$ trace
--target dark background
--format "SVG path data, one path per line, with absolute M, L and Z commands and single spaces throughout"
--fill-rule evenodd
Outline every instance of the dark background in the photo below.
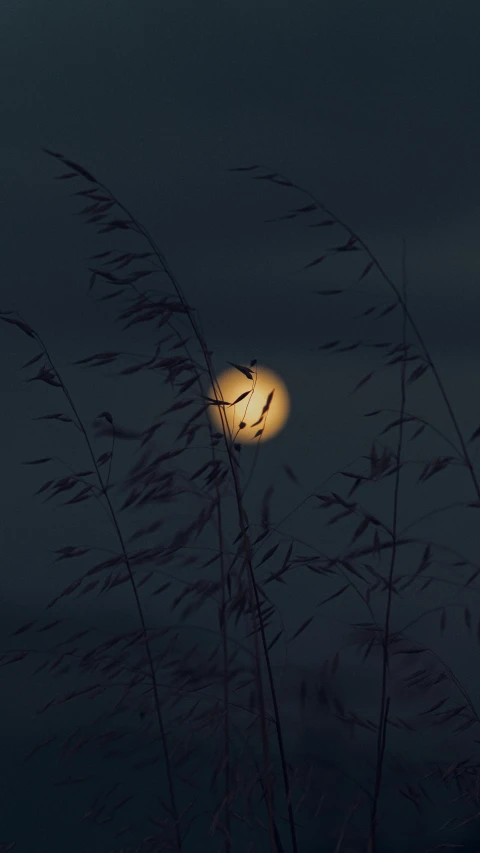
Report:
M 122 340 L 108 303 L 96 303 L 88 290 L 87 256 L 122 240 L 96 237 L 73 214 L 73 183 L 51 180 L 59 170 L 40 148 L 46 146 L 84 165 L 135 213 L 161 245 L 191 304 L 197 308 L 218 371 L 230 360 L 245 363 L 254 357 L 283 376 L 292 397 L 292 415 L 283 433 L 261 449 L 250 497 L 253 515 L 268 483 L 275 483 L 274 517 L 279 521 L 346 463 L 368 451 L 377 425 L 362 416 L 366 410 L 399 406 L 398 372 L 384 371 L 358 395 L 348 396 L 360 378 L 379 364 L 374 350 L 356 350 L 336 358 L 317 349 L 325 340 L 396 340 L 400 332 L 400 314 L 379 321 L 354 319 L 370 304 L 365 292 L 388 304 L 391 299 L 378 275 L 355 285 L 364 260 L 337 258 L 311 270 L 298 271 L 327 245 L 345 242 L 306 227 L 307 219 L 265 223 L 309 201 L 298 192 L 227 171 L 230 167 L 260 162 L 305 187 L 359 232 L 395 281 L 400 284 L 402 239 L 406 238 L 409 304 L 433 354 L 467 437 L 478 425 L 478 286 L 479 10 L 476 3 L 422 2 L 248 3 L 36 2 L 6 2 L 0 12 L 2 189 L 1 310 L 16 310 L 41 333 L 69 383 L 87 421 L 106 408 L 127 425 L 144 424 L 165 408 L 166 390 L 153 379 L 114 380 L 107 370 L 86 376 L 70 363 Z M 27 338 L 6 326 L 1 330 L 2 464 L 1 603 L 7 648 L 11 627 L 34 618 L 65 582 L 48 552 L 69 542 L 106 542 L 101 518 L 89 509 L 70 514 L 44 506 L 30 496 L 47 476 L 19 463 L 50 452 L 80 461 L 84 450 L 63 430 L 31 419 L 56 407 L 54 389 L 23 384 L 19 366 L 36 353 Z M 48 691 L 10 668 L 2 672 L 5 804 L 1 836 L 18 839 L 18 850 L 64 850 L 86 850 L 68 836 L 66 816 L 40 781 L 52 771 L 49 763 L 21 766 L 18 756 L 40 735 L 32 710 Z M 303 726 L 288 698 L 301 667 L 313 668 L 336 647 L 344 625 L 363 616 L 354 598 L 330 607 L 289 650 L 284 704 L 292 744 Z M 457 471 L 409 493 L 401 513 L 402 526 L 434 506 L 475 497 L 466 474 Z M 420 532 L 472 556 L 476 548 L 476 516 L 454 513 L 425 522 Z M 292 633 L 331 587 L 308 577 L 277 596 L 287 630 Z M 308 503 L 282 525 L 282 532 L 333 551 L 342 531 L 324 527 L 324 517 Z M 64 611 L 73 623 L 93 624 L 97 616 L 117 622 L 133 618 L 128 595 L 118 594 L 108 605 L 84 599 Z M 412 387 L 407 406 L 450 430 L 437 389 L 425 378 Z M 441 649 L 474 686 L 478 653 L 465 656 L 465 633 L 454 623 Z M 439 601 L 477 603 L 472 593 L 448 584 L 417 602 L 403 602 L 403 622 Z M 341 685 L 348 695 L 368 704 L 370 682 L 353 668 Z M 353 292 L 328 301 L 312 293 L 316 288 L 347 287 Z M 438 624 L 427 618 L 418 624 L 416 636 L 438 639 Z M 391 491 L 370 505 L 391 514 Z M 128 346 L 142 351 L 142 335 L 133 331 Z M 429 439 L 418 450 L 421 460 L 435 452 Z M 284 462 L 298 474 L 298 487 L 285 476 Z M 322 744 L 326 729 L 318 725 L 315 736 Z M 414 831 L 428 830 L 420 818 Z M 70 729 L 67 711 L 61 725 Z

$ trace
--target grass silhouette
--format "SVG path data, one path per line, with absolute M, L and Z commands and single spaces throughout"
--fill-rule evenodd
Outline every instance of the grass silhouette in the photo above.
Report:
M 83 820 L 107 840 L 105 850 L 146 852 L 199 850 L 357 853 L 466 847 L 480 813 L 480 765 L 475 759 L 477 714 L 473 692 L 430 644 L 414 639 L 410 629 L 438 617 L 441 636 L 447 629 L 447 613 L 459 608 L 473 644 L 478 643 L 480 629 L 467 603 L 443 603 L 406 618 L 411 597 L 417 603 L 426 589 L 474 591 L 480 565 L 462 552 L 412 534 L 416 522 L 400 527 L 402 495 L 455 468 L 465 469 L 471 497 L 424 513 L 423 519 L 453 510 L 480 508 L 480 488 L 469 447 L 480 435 L 480 427 L 466 440 L 438 370 L 408 305 L 406 241 L 403 245 L 401 286 L 397 286 L 360 236 L 309 192 L 265 166 L 242 166 L 231 169 L 306 200 L 272 221 L 295 220 L 321 235 L 341 232 L 343 241 L 324 249 L 304 265 L 308 270 L 340 255 L 357 267 L 356 283 L 378 280 L 389 298 L 370 303 L 362 315 L 380 327 L 400 319 L 396 342 L 330 340 L 318 347 L 325 355 L 376 350 L 383 364 L 360 378 L 352 393 L 360 393 L 380 371 L 388 371 L 399 398 L 398 409 L 366 412 L 374 424 L 386 415 L 389 422 L 373 435 L 369 453 L 334 474 L 348 490 L 314 491 L 302 498 L 286 517 L 311 504 L 328 516 L 325 526 L 346 525 L 338 553 L 329 553 L 281 532 L 282 521 L 272 521 L 273 487 L 265 491 L 258 520 L 248 508 L 245 487 L 254 472 L 244 471 L 242 448 L 230 430 L 212 358 L 197 310 L 190 305 L 165 256 L 147 230 L 117 197 L 84 167 L 60 154 L 44 149 L 64 170 L 57 178 L 83 185 L 74 195 L 86 203 L 79 215 L 101 235 L 121 232 L 123 248 L 99 251 L 89 259 L 89 291 L 121 309 L 116 316 L 127 336 L 141 323 L 144 353 L 111 349 L 84 356 L 75 363 L 86 372 L 113 367 L 119 383 L 136 374 L 160 376 L 170 399 L 159 420 L 132 430 L 105 409 L 88 425 L 40 333 L 13 310 L 0 312 L 0 319 L 25 334 L 33 347 L 23 369 L 66 409 L 39 416 L 74 431 L 85 451 L 86 467 L 79 470 L 55 456 L 39 456 L 24 463 L 49 472 L 34 494 L 65 509 L 87 502 L 106 519 L 108 556 L 98 560 L 95 546 L 61 545 L 54 561 L 71 563 L 73 576 L 46 607 L 51 610 L 71 597 L 100 597 L 128 588 L 137 629 L 109 635 L 104 625 L 65 636 L 61 619 L 39 617 L 13 631 L 11 647 L 3 650 L 2 665 L 21 663 L 67 683 L 38 713 L 50 712 L 78 701 L 87 717 L 60 745 L 60 762 L 101 762 L 114 768 L 115 785 L 109 788 L 94 774 L 67 775 L 61 783 L 91 790 Z M 306 724 L 329 720 L 350 738 L 364 736 L 365 766 L 344 767 L 328 754 L 299 756 L 291 730 L 291 719 L 277 652 L 312 631 L 330 601 L 341 615 L 347 598 L 361 607 L 362 619 L 339 618 L 336 650 L 295 684 L 297 712 Z M 305 573 L 314 574 L 319 600 L 306 608 L 301 622 L 289 633 L 275 598 L 276 587 L 301 584 Z M 428 379 L 434 382 L 447 411 L 453 439 L 408 407 L 410 387 Z M 347 705 L 338 688 L 338 676 L 351 660 L 373 675 L 372 697 L 375 713 Z M 438 827 L 431 844 L 419 832 L 397 846 L 387 840 L 403 831 L 387 814 L 404 802 L 427 823 L 433 813 Z M 441 745 L 450 743 L 458 758 L 426 762 L 422 772 L 399 760 L 419 734 L 425 741 L 433 734 Z M 255 436 L 255 466 L 272 397 L 268 395 Z M 234 367 L 256 386 L 257 365 L 255 358 Z M 406 450 L 424 440 L 428 458 L 409 458 Z M 448 444 L 448 455 L 430 455 L 434 439 Z M 212 406 L 221 415 L 222 431 L 216 432 L 209 417 Z M 174 506 L 183 505 L 189 522 L 177 526 Z M 134 776 L 144 772 L 147 792 L 139 794 Z M 323 297 L 337 297 L 345 287 L 316 291 Z M 38 744 L 38 749 L 54 749 L 55 734 Z M 208 627 L 191 622 L 199 613 L 207 614 Z M 55 639 L 39 648 L 38 634 Z M 446 804 L 456 815 L 443 821 Z M 287 476 L 296 483 L 296 473 L 287 465 Z M 133 460 L 121 447 L 135 447 Z M 157 619 L 150 612 L 160 602 Z

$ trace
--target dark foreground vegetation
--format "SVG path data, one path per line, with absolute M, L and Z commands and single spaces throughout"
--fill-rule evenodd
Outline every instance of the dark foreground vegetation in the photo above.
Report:
M 366 301 L 358 314 L 359 338 L 327 341 L 319 345 L 318 370 L 337 354 L 354 351 L 378 360 L 346 393 L 372 387 L 379 373 L 386 374 L 399 402 L 387 411 L 382 403 L 366 412 L 373 434 L 364 455 L 325 480 L 326 487 L 292 501 L 291 517 L 314 505 L 318 510 L 318 541 L 303 542 L 282 532 L 271 486 L 249 504 L 262 435 L 272 397 L 267 396 L 260 424 L 250 424 L 245 397 L 244 429 L 256 429 L 252 452 L 239 445 L 222 414 L 223 430 L 216 433 L 208 413 L 236 402 L 222 400 L 211 350 L 202 330 L 201 309 L 193 308 L 154 238 L 114 194 L 84 167 L 58 153 L 47 151 L 82 207 L 80 215 L 109 244 L 92 254 L 88 267 L 90 296 L 108 304 L 125 331 L 125 350 L 105 345 L 101 352 L 80 354 L 77 363 L 89 382 L 108 369 L 127 397 L 132 383 L 154 376 L 167 402 L 156 422 L 121 424 L 115 411 L 99 411 L 91 424 L 86 419 L 39 329 L 12 309 L 1 312 L 5 334 L 24 333 L 26 350 L 23 372 L 28 382 L 43 383 L 45 407 L 37 416 L 54 430 L 67 430 L 76 452 L 82 446 L 83 463 L 42 453 L 25 455 L 39 500 L 52 503 L 58 514 L 75 510 L 80 503 L 102 519 L 103 547 L 86 543 L 80 525 L 77 542 L 59 542 L 53 561 L 65 567 L 65 581 L 46 609 L 12 630 L 0 662 L 49 681 L 51 698 L 36 711 L 45 733 L 30 754 L 23 773 L 52 752 L 52 789 L 61 785 L 72 805 L 72 824 L 62 849 L 75 850 L 78 824 L 90 851 L 153 853 L 162 850 L 291 853 L 378 853 L 451 849 L 475 850 L 480 808 L 479 715 L 475 683 L 466 683 L 442 652 L 449 629 L 460 633 L 473 661 L 480 637 L 477 597 L 480 565 L 472 554 L 416 534 L 416 521 L 404 525 L 402 507 L 421 489 L 422 517 L 442 520 L 450 512 L 478 513 L 480 488 L 470 449 L 480 433 L 474 422 L 464 434 L 429 349 L 409 309 L 405 242 L 400 284 L 394 283 L 363 239 L 318 199 L 283 176 L 259 165 L 233 168 L 287 200 L 277 218 L 311 230 L 316 246 L 304 266 L 315 279 L 322 306 L 349 288 L 321 286 L 325 266 L 344 262 L 344 277 Z M 121 594 L 130 601 L 131 623 L 81 617 L 72 632 L 60 611 L 67 600 L 107 602 Z M 417 387 L 433 382 L 448 415 L 448 433 L 432 424 L 408 399 Z M 278 603 L 277 591 L 308 584 L 304 616 L 290 629 Z M 284 666 L 288 650 L 309 635 L 319 666 L 290 671 Z M 461 473 L 461 497 L 439 507 L 430 485 Z M 235 366 L 255 387 L 258 365 L 253 352 Z M 321 536 L 338 524 L 340 547 L 327 554 Z M 329 617 L 333 651 L 322 649 L 316 630 Z M 298 485 L 292 465 L 285 464 L 285 486 Z M 378 285 L 378 295 L 362 288 L 372 281 Z M 347 687 L 355 681 L 364 685 L 352 694 Z M 6 839 L 0 851 L 15 849 Z

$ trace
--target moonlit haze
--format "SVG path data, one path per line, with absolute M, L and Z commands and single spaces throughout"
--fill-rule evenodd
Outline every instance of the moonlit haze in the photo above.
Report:
M 261 365 L 256 365 L 252 370 L 253 381 L 233 366 L 220 374 L 217 381 L 221 392 L 221 399 L 229 404 L 224 407 L 225 415 L 234 440 L 245 444 L 254 443 L 259 439 L 263 442 L 272 438 L 280 432 L 287 422 L 290 410 L 290 398 L 285 384 L 275 372 Z M 217 406 L 211 406 L 210 411 L 213 423 L 218 430 L 222 430 L 222 420 Z M 214 399 L 215 393 L 210 388 L 209 396 Z
M 0 853 L 320 853 L 480 853 L 480 370 L 479 207 L 480 187 L 480 0 L 217 2 L 190 0 L 4 0 L 0 5 L 1 200 L 0 391 L 2 466 L 0 545 Z

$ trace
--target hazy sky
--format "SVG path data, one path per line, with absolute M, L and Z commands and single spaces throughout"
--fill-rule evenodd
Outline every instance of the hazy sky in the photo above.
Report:
M 105 407 L 132 427 L 163 409 L 166 391 L 152 383 L 117 384 L 108 374 L 81 374 L 70 362 L 123 340 L 111 319 L 110 303 L 96 303 L 88 292 L 88 256 L 108 246 L 73 213 L 79 208 L 68 195 L 80 186 L 52 179 L 60 170 L 40 149 L 44 145 L 84 165 L 136 214 L 163 249 L 191 304 L 197 308 L 218 371 L 229 361 L 247 363 L 253 357 L 280 373 L 289 388 L 293 410 L 286 430 L 260 452 L 253 506 L 271 481 L 276 484 L 275 517 L 281 518 L 337 469 L 371 448 L 373 421 L 362 413 L 384 406 L 399 407 L 399 389 L 388 370 L 359 395 L 348 396 L 361 377 L 378 365 L 377 350 L 357 350 L 335 357 L 317 348 L 328 340 L 398 340 L 400 315 L 380 321 L 355 318 L 372 303 L 363 293 L 321 299 L 313 290 L 344 287 L 377 293 L 387 306 L 391 299 L 378 275 L 355 285 L 363 262 L 336 257 L 310 270 L 300 271 L 327 246 L 345 242 L 343 232 L 307 228 L 308 218 L 266 223 L 309 201 L 301 193 L 227 170 L 237 165 L 264 164 L 307 189 L 359 233 L 398 285 L 401 274 L 402 237 L 406 238 L 409 303 L 442 374 L 467 437 L 480 423 L 478 325 L 478 228 L 480 113 L 478 106 L 480 8 L 470 0 L 457 4 L 442 0 L 299 2 L 214 3 L 93 0 L 82 2 L 17 0 L 2 4 L 0 23 L 2 310 L 16 310 L 39 331 L 70 382 L 88 422 Z M 100 537 L 101 524 L 86 511 L 70 517 L 42 506 L 30 497 L 47 475 L 19 464 L 52 448 L 68 457 L 71 435 L 30 419 L 57 407 L 48 388 L 23 384 L 19 368 L 35 351 L 26 337 L 6 326 L 0 329 L 3 461 L 2 466 L 1 598 L 7 611 L 27 617 L 54 595 L 62 579 L 48 568 L 51 549 L 84 536 Z M 449 499 L 452 482 L 459 500 L 474 499 L 470 482 L 461 473 L 408 500 L 403 522 Z M 436 517 L 423 531 L 469 553 L 476 547 L 475 523 Z M 321 547 L 336 541 L 336 528 L 323 528 L 324 515 L 308 507 L 282 528 Z M 445 429 L 449 424 L 434 386 L 423 380 L 412 388 L 408 402 Z M 283 599 L 287 626 L 298 626 L 312 589 L 306 584 Z M 293 653 L 295 663 L 315 664 L 319 642 L 331 636 L 328 622 Z M 47 834 L 52 853 L 63 850 L 51 822 Z M 300 486 L 290 483 L 281 466 L 287 462 L 299 476 Z M 20 773 L 15 784 L 25 792 L 30 784 Z M 19 850 L 32 851 L 32 839 L 25 836 Z M 142 334 L 133 334 L 129 346 L 140 348 Z M 429 441 L 423 442 L 419 457 L 428 457 Z M 460 656 L 461 640 L 457 638 L 453 657 Z M 356 608 L 341 612 L 347 622 Z M 23 717 L 30 716 L 22 695 Z

